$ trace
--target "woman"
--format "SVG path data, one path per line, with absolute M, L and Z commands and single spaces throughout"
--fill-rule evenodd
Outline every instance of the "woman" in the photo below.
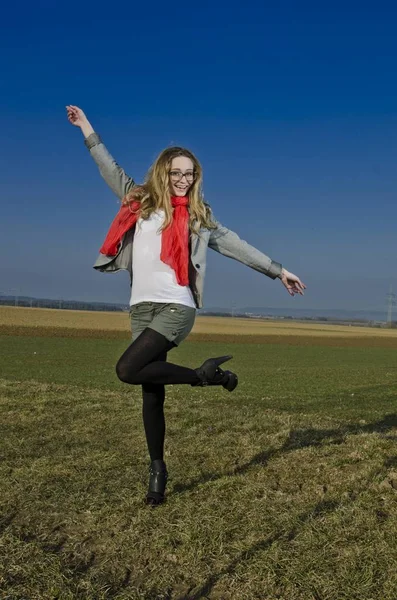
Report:
M 237 374 L 220 368 L 231 356 L 208 359 L 198 368 L 192 369 L 167 362 L 167 352 L 182 342 L 189 334 L 194 324 L 196 309 L 202 306 L 207 247 L 239 261 L 273 279 L 279 278 L 291 296 L 302 294 L 305 286 L 299 279 L 220 224 L 213 216 L 210 206 L 202 200 L 202 169 L 196 157 L 188 150 L 176 147 L 168 148 L 161 153 L 150 169 L 143 184 L 138 186 L 112 158 L 80 108 L 71 105 L 66 107 L 69 121 L 81 129 L 87 146 L 106 182 L 123 203 L 111 226 L 94 267 L 103 272 L 114 272 L 124 269 L 130 273 L 131 287 L 130 310 L 132 330 L 132 342 L 117 363 L 116 372 L 121 381 L 142 386 L 143 402 L 143 419 L 150 458 L 149 485 L 145 503 L 155 507 L 164 501 L 167 476 L 164 454 L 165 421 L 164 416 L 165 384 L 189 384 L 193 386 L 221 386 L 231 392 L 237 387 Z

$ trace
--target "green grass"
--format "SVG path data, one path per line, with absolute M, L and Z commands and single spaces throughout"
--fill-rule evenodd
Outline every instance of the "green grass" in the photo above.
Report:
M 197 600 L 203 598 L 226 600 L 395 600 L 397 596 L 397 410 L 397 367 L 393 348 L 305 346 L 231 343 L 234 359 L 229 365 L 239 373 L 241 383 L 233 395 L 217 388 L 204 390 L 187 386 L 168 386 L 166 405 L 167 428 L 166 459 L 170 474 L 167 504 L 152 511 L 141 502 L 146 490 L 148 461 L 141 419 L 140 389 L 117 382 L 113 365 L 126 346 L 124 340 L 4 336 L 0 338 L 1 366 L 0 395 L 1 426 L 0 507 L 0 598 L 12 600 L 93 599 Z M 187 342 L 169 355 L 169 360 L 196 367 L 208 356 L 226 353 L 228 344 Z

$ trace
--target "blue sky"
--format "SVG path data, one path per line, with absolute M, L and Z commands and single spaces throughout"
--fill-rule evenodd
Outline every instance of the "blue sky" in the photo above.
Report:
M 100 177 L 78 130 L 67 123 L 64 106 L 69 103 L 81 106 L 119 163 L 139 181 L 159 151 L 169 144 L 185 145 L 196 153 L 204 166 L 205 195 L 221 222 L 303 279 L 309 288 L 304 298 L 290 298 L 280 284 L 210 251 L 205 306 L 269 306 L 313 308 L 382 309 L 391 282 L 397 290 L 397 181 L 396 166 L 397 150 L 396 7 L 391 3 L 334 2 L 324 6 L 319 2 L 247 3 L 203 2 L 199 4 L 133 3 L 71 5 L 21 2 L 3 7 L 0 41 L 0 122 L 1 130 L 0 161 L 1 243 L 0 292 L 18 289 L 20 294 L 56 298 L 128 302 L 128 275 L 103 275 L 91 269 L 107 229 L 119 205 Z

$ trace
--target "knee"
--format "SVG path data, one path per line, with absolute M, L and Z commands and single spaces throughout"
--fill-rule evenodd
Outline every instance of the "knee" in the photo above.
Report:
M 133 384 L 137 384 L 136 378 L 136 374 L 132 371 L 131 367 L 121 360 L 120 359 L 116 365 L 116 373 L 119 380 L 125 383 Z

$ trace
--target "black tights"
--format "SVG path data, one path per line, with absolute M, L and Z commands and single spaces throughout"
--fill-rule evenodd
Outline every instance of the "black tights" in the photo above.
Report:
M 120 380 L 133 385 L 142 385 L 143 405 L 143 418 L 148 448 L 151 460 L 163 459 L 165 430 L 164 406 L 165 394 L 165 384 L 190 384 L 200 382 L 195 370 L 166 362 L 167 352 L 176 346 L 167 340 L 164 336 L 150 328 L 146 328 L 140 335 L 127 349 L 120 358 L 116 366 L 116 373 Z

